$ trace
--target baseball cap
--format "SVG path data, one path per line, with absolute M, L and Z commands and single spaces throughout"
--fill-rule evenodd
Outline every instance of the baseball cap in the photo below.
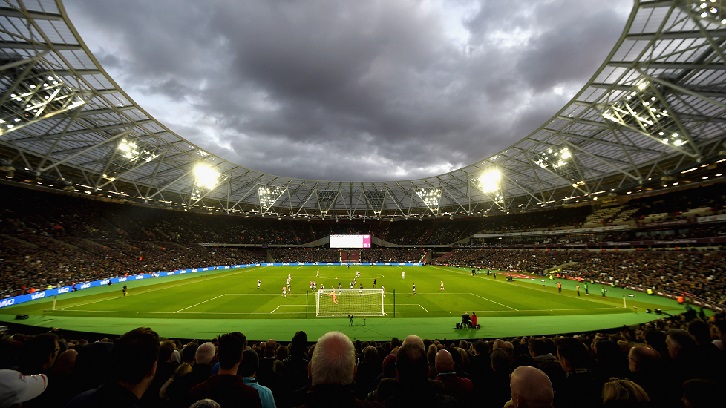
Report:
M 32 399 L 44 392 L 48 384 L 48 380 L 46 374 L 32 375 L 24 375 L 16 370 L 6 369 L 0 369 L 0 408 L 5 408 L 13 406 Z

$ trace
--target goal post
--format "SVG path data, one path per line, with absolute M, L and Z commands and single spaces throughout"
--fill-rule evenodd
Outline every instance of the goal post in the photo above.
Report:
M 384 291 L 381 289 L 326 289 L 315 292 L 316 313 L 316 317 L 347 317 L 348 315 L 359 316 L 381 316 L 385 315 L 384 306 Z

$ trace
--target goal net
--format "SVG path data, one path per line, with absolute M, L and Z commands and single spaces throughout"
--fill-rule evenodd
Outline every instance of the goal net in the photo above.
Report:
M 338 317 L 351 315 L 358 316 L 381 316 L 385 315 L 384 308 L 384 293 L 382 289 L 326 289 L 316 291 L 316 317 Z

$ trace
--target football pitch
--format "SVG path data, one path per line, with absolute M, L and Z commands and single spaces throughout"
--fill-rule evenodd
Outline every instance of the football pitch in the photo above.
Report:
M 684 308 L 673 300 L 608 286 L 605 298 L 601 294 L 602 285 L 590 283 L 588 296 L 583 283 L 578 297 L 574 281 L 560 280 L 563 289 L 559 293 L 554 280 L 519 275 L 512 281 L 507 281 L 505 273 L 471 275 L 470 270 L 450 267 L 347 266 L 267 266 L 190 274 L 128 282 L 128 296 L 122 296 L 121 285 L 93 288 L 51 299 L 38 300 L 0 310 L 0 320 L 10 321 L 17 313 L 30 315 L 26 324 L 116 335 L 140 326 L 150 326 L 165 337 L 208 339 L 228 331 L 243 331 L 251 339 L 289 339 L 298 329 L 307 331 L 311 340 L 331 329 L 342 331 L 357 339 L 382 340 L 414 334 L 429 338 L 489 338 L 562 333 L 612 328 L 644 322 L 662 317 L 645 311 L 659 309 L 667 313 L 680 313 Z M 316 317 L 316 295 L 310 288 L 310 280 L 327 289 L 348 288 L 357 271 L 361 273 L 354 288 L 372 289 L 374 278 L 378 288 L 385 286 L 384 308 L 385 316 L 364 318 L 356 316 L 351 326 L 345 310 L 340 310 L 342 317 Z M 455 329 L 456 324 L 464 312 L 478 314 L 482 329 Z M 290 292 L 284 297 L 281 290 L 291 276 Z M 332 302 L 331 297 L 323 296 L 320 302 Z

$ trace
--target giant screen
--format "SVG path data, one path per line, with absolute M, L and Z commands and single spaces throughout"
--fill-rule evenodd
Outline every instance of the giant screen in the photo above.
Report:
M 371 248 L 371 237 L 369 234 L 357 235 L 350 235 L 336 234 L 334 235 L 330 235 L 330 248 Z

